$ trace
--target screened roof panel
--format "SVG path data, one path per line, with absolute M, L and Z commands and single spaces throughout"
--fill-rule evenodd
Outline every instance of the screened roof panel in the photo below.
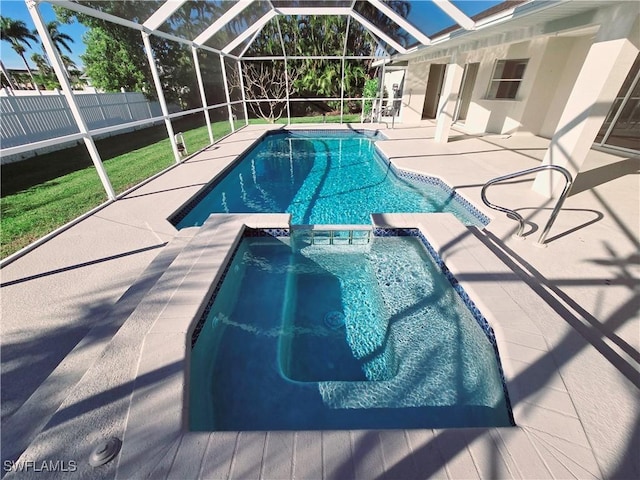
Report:
M 450 2 L 469 17 L 472 17 L 501 3 L 505 3 L 504 0 L 450 0 Z
M 456 26 L 456 21 L 433 2 L 412 2 L 408 13 L 406 17 L 409 22 L 421 30 L 427 37 L 432 37 L 435 33 L 452 26 Z M 467 1 L 461 3 L 473 3 Z
M 246 41 L 276 14 L 280 14 L 280 18 L 297 13 L 313 16 L 313 10 L 317 8 L 319 17 L 332 13 L 330 9 L 343 9 L 336 12 L 346 19 L 350 10 L 352 23 L 363 22 L 371 33 L 389 54 L 401 53 L 418 44 L 428 44 L 431 37 L 460 28 L 474 29 L 474 23 L 470 18 L 499 4 L 513 3 L 498 0 L 202 0 L 189 0 L 175 9 L 180 2 L 168 2 L 164 0 L 131 0 L 125 1 L 79 0 L 74 3 L 141 24 L 149 20 L 147 27 L 177 37 L 229 53 L 246 51 Z M 294 8 L 306 9 L 299 12 L 281 10 Z M 513 0 L 515 4 L 533 0 Z M 256 48 L 250 48 L 251 54 L 256 55 Z
M 357 22 L 351 20 L 349 28 L 349 32 L 347 38 L 348 46 L 347 51 L 347 55 L 356 55 L 371 56 L 375 54 L 378 47 L 378 41 L 366 30 Z M 380 56 L 386 56 L 386 53 L 381 53 Z M 350 52 L 356 52 L 354 53 L 348 53 Z
M 252 41 L 253 37 L 249 37 L 233 49 L 230 51 L 231 55 L 238 56 L 240 56 L 249 46 Z
M 204 44 L 210 47 L 221 50 L 234 41 L 248 30 L 256 22 L 271 10 L 270 2 L 262 1 L 254 1 L 236 15 L 217 32 L 212 37 L 207 40 Z
M 101 12 L 110 14 L 131 21 L 141 24 L 153 15 L 153 13 L 166 2 L 163 0 L 134 1 L 115 1 L 93 0 L 79 0 L 74 2 Z
M 219 0 L 206 2 L 194 0 L 189 0 L 183 5 L 165 22 L 159 26 L 158 30 L 174 35 L 183 37 L 190 40 L 195 38 L 231 8 L 236 2 L 232 0 Z
M 365 0 L 358 0 L 354 6 L 354 10 L 397 43 L 406 48 L 418 42 L 410 35 L 395 22 L 370 2 Z M 397 1 L 388 3 L 387 6 L 406 19 L 411 8 L 411 3 L 406 1 L 402 2 Z
M 262 28 L 261 32 L 251 44 L 245 53 L 244 57 L 283 56 L 282 43 L 280 39 L 278 31 L 277 18 L 273 18 Z M 286 36 L 285 38 L 285 42 L 290 41 Z M 286 34 L 283 30 L 283 37 Z
M 321 0 L 272 0 L 272 4 L 277 8 L 314 7 L 325 8 L 338 7 L 347 8 L 351 7 L 352 0 L 335 0 L 331 1 Z

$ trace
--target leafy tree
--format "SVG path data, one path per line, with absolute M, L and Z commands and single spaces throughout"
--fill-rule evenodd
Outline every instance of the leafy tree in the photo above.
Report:
M 85 66 L 85 71 L 95 86 L 106 91 L 119 91 L 121 87 L 131 91 L 150 91 L 150 86 L 148 80 L 140 68 L 143 59 L 132 55 L 131 48 L 127 41 L 116 38 L 109 32 L 99 26 L 95 26 L 87 31 L 84 37 L 86 45 L 86 51 L 81 57 Z
M 39 85 L 44 85 L 47 90 L 58 88 L 61 87 L 52 68 L 47 60 L 45 55 L 33 53 L 30 58 L 37 68 L 37 72 L 34 76 Z
M 284 62 L 247 61 L 242 63 L 242 73 L 248 100 L 261 100 L 251 102 L 247 105 L 255 114 L 274 124 L 283 115 L 286 108 L 287 84 L 285 77 L 282 73 L 284 66 Z M 231 85 L 239 88 L 239 80 L 237 72 L 233 70 L 230 80 Z M 289 77 L 289 88 L 298 79 L 295 71 Z M 274 68 L 277 64 L 281 68 Z M 271 100 L 266 101 L 267 97 Z
M 375 40 L 356 22 L 351 23 L 350 34 L 346 36 L 347 22 L 345 17 L 335 16 L 293 16 L 274 19 L 266 25 L 248 49 L 246 56 L 283 56 L 283 43 L 287 57 L 309 57 L 304 59 L 289 59 L 287 71 L 290 79 L 289 92 L 283 90 L 284 78 L 281 62 L 272 62 L 262 61 L 260 67 L 247 60 L 243 64 L 246 97 L 253 100 L 268 97 L 280 100 L 271 103 L 249 104 L 254 105 L 269 106 L 269 112 L 256 111 L 257 107 L 252 109 L 257 114 L 271 121 L 275 117 L 279 117 L 286 105 L 283 101 L 287 93 L 291 96 L 340 98 L 342 91 L 342 60 L 331 60 L 310 57 L 333 56 L 341 57 L 346 48 L 347 55 L 369 55 L 375 48 Z M 344 64 L 344 92 L 346 97 L 359 97 L 369 68 L 369 61 L 346 60 Z M 257 75 L 262 79 L 270 79 L 259 88 L 247 79 L 251 75 Z M 328 108 L 339 109 L 340 101 L 327 102 Z M 360 106 L 359 102 L 350 102 L 349 109 L 356 111 Z M 234 78 L 231 85 L 239 89 L 239 80 Z M 301 104 L 293 103 L 291 108 L 295 108 Z
M 118 91 L 123 87 L 130 90 L 142 91 L 150 97 L 156 97 L 152 74 L 144 48 L 140 32 L 126 27 L 62 8 L 55 8 L 58 18 L 64 22 L 75 19 L 89 28 L 83 39 L 87 46 L 86 52 L 82 57 L 86 72 L 96 86 L 107 91 Z M 150 42 L 163 85 L 163 92 L 167 101 L 179 103 L 183 109 L 200 104 L 196 78 L 190 50 L 183 45 L 152 34 Z M 154 13 L 164 2 L 160 0 L 137 2 L 90 0 L 82 4 L 108 13 L 142 23 Z M 178 36 L 182 35 L 186 38 L 193 38 L 198 28 L 205 28 L 201 25 L 204 12 L 210 15 L 215 6 L 204 2 L 188 2 L 185 7 L 178 10 L 171 18 L 167 24 Z
M 373 98 L 377 97 L 378 93 L 379 86 L 379 82 L 377 78 L 371 78 L 366 80 L 363 92 L 363 97 L 368 98 Z M 363 112 L 367 117 L 372 111 L 373 100 L 365 100 L 364 103 Z
M 26 46 L 31 47 L 30 41 L 37 41 L 37 37 L 29 30 L 24 22 L 20 20 L 16 20 L 6 17 L 0 16 L 0 40 L 6 41 L 11 44 L 12 49 L 21 57 L 25 65 L 31 79 L 32 84 L 37 90 L 37 86 L 30 67 L 24 55 L 26 51 Z

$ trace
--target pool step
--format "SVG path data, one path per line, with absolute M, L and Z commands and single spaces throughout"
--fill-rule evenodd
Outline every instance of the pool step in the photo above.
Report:
M 369 244 L 373 235 L 371 227 L 366 225 L 344 225 L 340 226 L 330 225 L 297 225 L 292 227 L 292 233 L 303 241 L 307 239 L 310 245 L 364 245 Z

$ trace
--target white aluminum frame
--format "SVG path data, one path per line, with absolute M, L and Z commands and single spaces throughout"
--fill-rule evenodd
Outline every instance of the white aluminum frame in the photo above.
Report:
M 240 102 L 231 102 L 224 58 L 236 59 L 240 78 L 245 119 L 248 125 L 247 99 L 245 95 L 242 65 L 243 60 L 284 60 L 287 89 L 286 99 L 267 99 L 254 101 L 287 101 L 287 123 L 291 123 L 290 102 L 307 101 L 312 99 L 290 98 L 289 91 L 288 60 L 303 58 L 316 58 L 328 60 L 341 60 L 341 95 L 339 99 L 317 98 L 321 101 L 341 100 L 340 120 L 343 121 L 345 100 L 355 100 L 344 96 L 345 60 L 382 59 L 381 79 L 384 78 L 385 66 L 391 56 L 381 41 L 392 47 L 401 54 L 408 53 L 406 49 L 383 31 L 354 10 L 355 0 L 347 7 L 297 7 L 276 9 L 269 0 L 270 10 L 221 50 L 204 44 L 256 0 L 239 0 L 228 10 L 194 39 L 188 39 L 158 30 L 178 9 L 185 5 L 186 0 L 166 0 L 146 21 L 139 23 L 94 9 L 70 0 L 25 0 L 47 53 L 79 129 L 81 133 L 1 150 L 4 155 L 19 151 L 23 152 L 44 145 L 52 145 L 79 138 L 83 139 L 95 165 L 108 197 L 113 201 L 116 197 L 92 138 L 95 134 L 113 132 L 134 125 L 151 124 L 163 118 L 176 162 L 181 161 L 175 140 L 171 119 L 197 112 L 204 113 L 210 141 L 214 142 L 209 110 L 227 106 L 232 133 L 235 129 L 231 106 Z M 59 55 L 52 43 L 38 9 L 40 2 L 45 2 L 129 28 L 140 31 L 162 112 L 162 116 L 94 130 L 89 130 L 75 99 Z M 287 56 L 279 22 L 278 29 L 283 52 L 283 56 L 245 57 L 247 51 L 264 26 L 279 15 L 328 15 L 347 16 L 343 55 L 309 57 Z M 150 34 L 191 47 L 201 100 L 202 108 L 170 114 L 163 94 L 162 85 L 150 42 Z M 207 102 L 198 55 L 199 48 L 219 55 L 222 67 L 222 75 L 225 88 L 226 103 L 210 106 Z M 347 56 L 346 48 L 352 19 L 363 26 L 378 44 L 377 54 L 366 56 Z M 381 0 L 368 0 L 372 5 L 425 46 L 431 43 L 431 39 L 399 15 Z M 459 25 L 468 30 L 475 29 L 477 25 L 448 0 L 431 0 Z M 234 55 L 230 52 L 252 37 L 239 55 Z M 381 106 L 383 89 L 382 82 L 378 101 Z
M 230 94 L 229 90 L 228 81 L 226 73 L 226 65 L 224 60 L 224 56 L 221 52 L 219 55 L 221 66 L 223 81 L 225 88 L 225 95 L 228 113 L 228 118 L 231 128 L 232 134 L 235 130 L 235 126 L 233 120 L 233 112 L 231 106 Z
M 467 16 L 448 0 L 431 0 L 439 7 L 450 17 L 459 25 L 466 30 L 474 30 L 476 26 L 475 22 Z
M 35 25 L 48 57 L 51 62 L 56 75 L 78 128 L 107 195 L 108 199 L 112 201 L 116 199 L 116 195 L 91 134 L 84 119 L 74 95 L 63 63 L 57 50 L 53 44 L 51 37 L 39 10 L 37 2 L 31 0 L 27 2 L 28 11 Z
M 236 16 L 250 5 L 255 0 L 238 0 L 236 4 L 211 25 L 195 39 L 193 41 L 194 44 L 200 46 L 207 42 L 212 36 L 223 28 Z
M 157 94 L 163 115 L 171 146 L 176 163 L 179 163 L 181 158 L 177 145 L 173 128 L 169 115 L 168 107 L 165 100 L 161 82 L 149 38 L 149 33 L 142 31 L 141 33 L 145 49 Z
M 213 144 L 215 140 L 214 139 L 209 112 L 206 107 L 207 107 L 207 102 L 201 70 L 198 55 L 197 48 L 194 44 L 192 47 L 192 53 L 200 94 L 201 99 L 207 128 L 209 137 L 211 144 Z
M 397 13 L 380 0 L 367 0 L 374 6 L 415 38 L 423 45 L 429 45 L 431 42 L 430 38 L 425 35 L 415 27 L 408 22 Z
M 153 15 L 146 20 L 142 26 L 150 30 L 156 30 L 176 11 L 186 3 L 186 0 L 167 0 L 162 6 L 155 11 Z

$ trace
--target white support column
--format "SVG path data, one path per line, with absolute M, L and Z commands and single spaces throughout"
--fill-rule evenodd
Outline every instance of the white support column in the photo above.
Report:
M 81 134 L 84 142 L 98 173 L 100 179 L 109 199 L 114 201 L 116 196 L 99 154 L 80 109 L 73 94 L 64 66 L 57 50 L 54 46 L 44 22 L 37 7 L 37 3 L 32 0 L 28 0 L 27 5 L 28 9 L 44 47 L 47 55 L 51 62 L 57 78 L 60 83 L 70 109 Z
M 282 36 L 280 24 L 277 16 L 276 21 L 279 35 L 281 43 L 281 47 L 283 52 L 285 69 L 285 78 L 286 98 L 287 120 L 287 125 L 291 125 L 290 99 L 289 91 L 290 89 L 288 70 L 287 56 L 283 37 Z
M 384 90 L 385 73 L 386 67 L 386 61 L 383 61 L 380 76 L 379 94 L 378 103 L 378 107 L 376 113 L 376 122 L 380 122 L 382 115 L 383 106 Z M 375 107 L 375 103 L 374 101 L 373 107 Z M 372 119 L 373 122 L 373 116 Z
M 150 42 L 148 32 L 141 32 L 145 50 L 147 56 L 159 101 L 164 119 L 170 142 L 176 163 L 179 163 L 181 158 L 176 144 L 174 131 L 169 116 L 168 108 L 165 100 L 159 75 Z
M 341 81 L 341 100 L 340 119 L 340 123 L 343 124 L 344 108 L 344 101 L 345 79 L 345 59 L 348 41 L 350 28 L 350 24 L 351 16 L 347 17 L 345 36 L 344 37 L 343 53 L 341 61 L 342 72 Z
M 242 61 L 239 59 L 237 62 L 238 73 L 239 77 L 241 91 L 243 104 L 243 108 L 245 117 L 245 125 L 249 125 L 248 118 L 248 113 L 244 81 L 243 76 L 242 65 Z
M 445 75 L 444 83 L 436 120 L 435 141 L 442 143 L 447 143 L 452 124 L 458 97 L 461 89 L 464 67 L 457 61 L 447 64 Z
M 542 165 L 558 165 L 567 169 L 575 179 L 578 174 L 615 98 L 639 52 L 640 28 L 636 5 L 633 1 L 611 8 L 586 56 L 581 70 L 570 94 L 559 122 L 543 161 Z M 546 171 L 537 175 L 532 187 L 534 191 L 551 198 L 558 194 L 563 183 L 561 178 Z
M 341 60 L 341 86 L 340 109 L 340 124 L 344 123 L 343 122 L 344 110 L 344 101 L 345 79 L 345 62 L 344 55 Z
M 233 120 L 233 114 L 230 102 L 230 94 L 229 90 L 227 77 L 226 72 L 226 66 L 224 61 L 224 57 L 221 53 L 219 56 L 221 64 L 221 68 L 223 77 L 223 81 L 225 88 L 225 95 L 227 104 L 229 121 L 231 128 L 231 132 L 235 132 L 235 126 Z
M 209 137 L 211 145 L 215 141 L 211 125 L 210 115 L 207 107 L 208 107 L 200 65 L 196 46 L 192 44 L 192 52 L 197 79 L 200 92 L 201 99 L 204 110 L 204 114 Z

